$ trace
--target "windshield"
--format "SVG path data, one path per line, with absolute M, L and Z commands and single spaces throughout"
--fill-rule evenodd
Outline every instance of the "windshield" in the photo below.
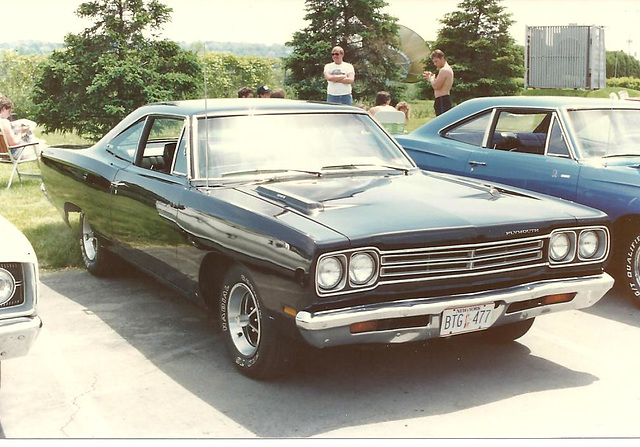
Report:
M 629 109 L 625 110 L 610 110 L 585 110 L 569 111 L 568 115 L 577 138 L 578 148 L 582 158 L 628 156 L 640 156 L 640 110 Z
M 257 115 L 205 118 L 198 119 L 197 136 L 197 172 L 199 178 L 217 178 L 246 176 L 286 174 L 293 172 L 319 175 L 331 169 L 370 169 L 388 167 L 411 169 L 413 165 L 388 136 L 375 125 L 367 115 L 351 114 L 281 114 L 277 115 Z

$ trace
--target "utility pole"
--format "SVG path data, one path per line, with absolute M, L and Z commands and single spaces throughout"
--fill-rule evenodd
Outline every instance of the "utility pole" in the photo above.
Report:
M 634 42 L 630 39 L 629 39 L 626 41 L 628 45 L 628 55 L 631 56 L 630 49 L 631 43 Z

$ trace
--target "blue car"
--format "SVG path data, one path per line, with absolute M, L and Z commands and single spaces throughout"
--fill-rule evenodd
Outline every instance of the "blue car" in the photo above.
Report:
M 627 287 L 640 305 L 640 102 L 618 100 L 559 97 L 524 97 L 492 97 L 469 100 L 427 123 L 408 135 L 396 136 L 397 140 L 422 169 L 457 174 L 519 187 L 566 199 L 600 209 L 608 214 L 612 220 L 613 248 L 610 269 L 621 283 Z

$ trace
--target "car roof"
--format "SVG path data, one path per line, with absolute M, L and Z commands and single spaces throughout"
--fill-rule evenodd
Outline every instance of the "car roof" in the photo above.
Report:
M 461 104 L 462 105 L 469 105 L 473 104 L 476 108 L 493 107 L 497 105 L 504 106 L 538 107 L 561 108 L 569 109 L 576 108 L 640 108 L 640 104 L 634 101 L 618 100 L 613 100 L 609 98 L 590 98 L 563 96 L 507 96 L 505 97 L 485 97 L 472 99 Z
M 622 109 L 640 109 L 640 101 L 614 100 L 607 98 L 591 98 L 560 96 L 499 96 L 497 97 L 484 97 L 467 100 L 429 121 L 411 133 L 409 138 L 420 138 L 440 130 L 469 116 L 496 107 L 512 107 L 558 109 L 609 109 L 613 108 Z
M 293 100 L 278 98 L 216 98 L 206 100 L 202 99 L 154 103 L 141 107 L 136 111 L 142 114 L 153 113 L 177 113 L 186 115 L 225 114 L 250 114 L 251 112 L 266 113 L 326 112 L 343 112 L 360 113 L 364 111 L 356 107 L 320 102 Z

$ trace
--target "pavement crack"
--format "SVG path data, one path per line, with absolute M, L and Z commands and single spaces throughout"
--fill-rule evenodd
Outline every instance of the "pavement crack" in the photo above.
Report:
M 65 437 L 71 437 L 66 431 L 69 425 L 74 421 L 76 416 L 82 408 L 79 403 L 80 399 L 96 390 L 98 379 L 97 375 L 94 374 L 93 378 L 93 382 L 89 389 L 78 395 L 73 399 L 72 404 L 75 409 L 72 413 L 68 421 L 61 427 L 61 431 Z

